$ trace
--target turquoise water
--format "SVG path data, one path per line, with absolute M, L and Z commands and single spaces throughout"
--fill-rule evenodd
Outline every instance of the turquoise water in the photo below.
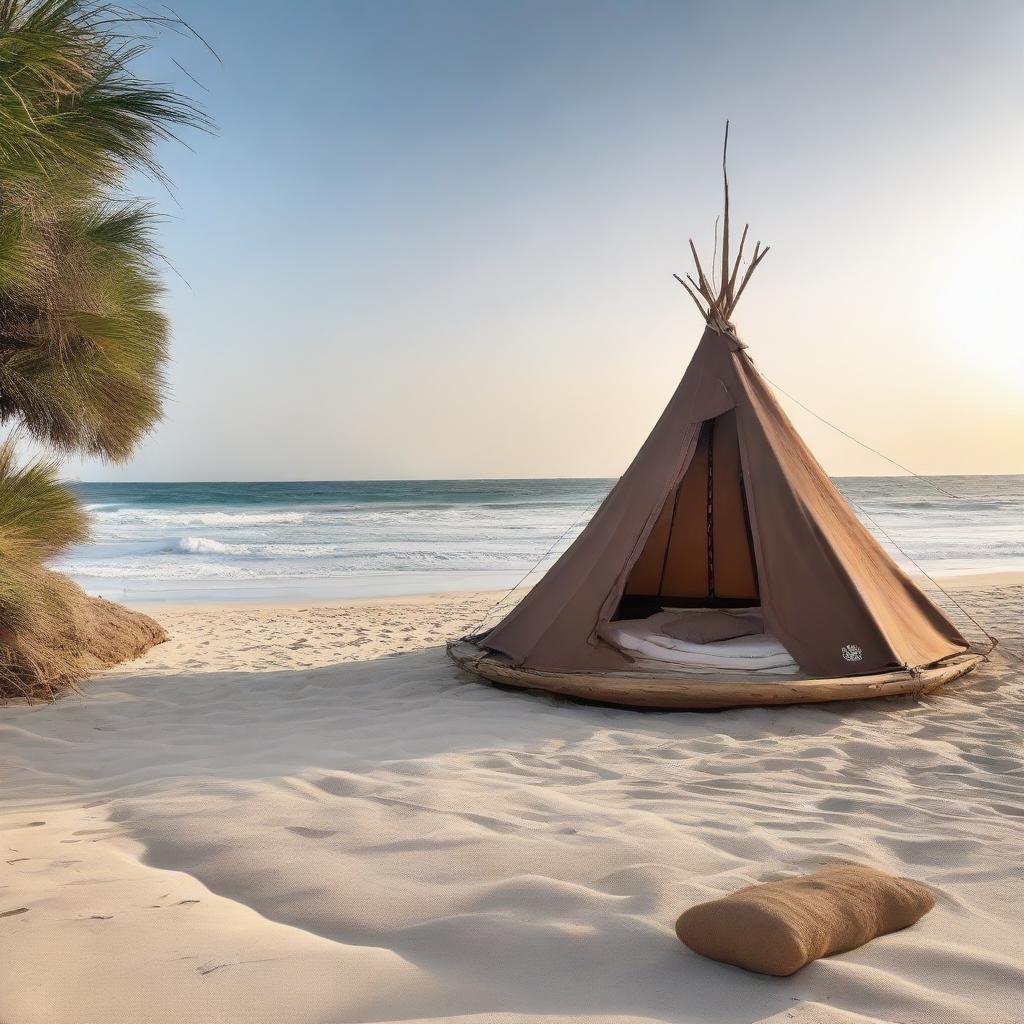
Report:
M 540 560 L 539 573 L 569 544 L 614 481 L 601 479 L 241 483 L 77 483 L 73 485 L 93 515 L 93 539 L 55 562 L 93 593 L 130 601 L 337 598 L 509 587 Z M 952 498 L 913 478 L 843 478 L 839 487 L 907 553 L 935 575 L 1024 568 L 1024 476 L 933 477 L 937 484 L 960 497 Z

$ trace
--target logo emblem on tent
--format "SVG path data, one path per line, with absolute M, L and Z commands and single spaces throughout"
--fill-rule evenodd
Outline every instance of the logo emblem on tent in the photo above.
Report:
M 848 644 L 843 647 L 841 652 L 844 659 L 849 662 L 860 662 L 863 658 L 863 652 L 861 647 L 856 644 Z

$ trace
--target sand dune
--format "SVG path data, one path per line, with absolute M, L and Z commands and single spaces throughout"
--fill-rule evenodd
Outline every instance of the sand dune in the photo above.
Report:
M 436 646 L 397 656 L 472 621 L 489 598 L 451 596 L 317 609 L 178 609 L 159 615 L 175 639 L 58 704 L 0 710 L 0 771 L 3 775 L 0 928 L 5 950 L 0 1020 L 26 1024 L 134 1022 L 557 1021 L 818 1024 L 1018 1022 L 1024 979 L 1020 854 L 1024 832 L 1023 685 L 1010 652 L 953 690 L 927 700 L 697 714 L 647 714 L 572 705 L 486 687 L 457 674 Z M 700 960 L 674 939 L 673 920 L 684 906 L 743 886 L 845 858 L 915 877 L 935 888 L 939 906 L 915 927 L 780 980 Z

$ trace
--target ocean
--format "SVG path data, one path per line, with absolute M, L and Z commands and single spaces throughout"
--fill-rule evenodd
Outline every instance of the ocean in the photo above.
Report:
M 313 600 L 509 588 L 533 568 L 531 583 L 574 538 L 614 482 L 606 479 L 228 483 L 72 483 L 93 517 L 93 540 L 66 553 L 53 566 L 72 575 L 91 593 L 126 601 Z M 1024 476 L 950 476 L 928 478 L 955 498 L 918 479 L 907 477 L 840 478 L 836 483 L 890 552 L 905 566 L 911 558 L 934 576 L 1024 569 Z

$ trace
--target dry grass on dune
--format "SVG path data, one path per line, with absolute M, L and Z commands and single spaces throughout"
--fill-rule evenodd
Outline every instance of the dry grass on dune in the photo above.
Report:
M 60 574 L 43 570 L 45 584 L 37 592 L 39 600 L 27 622 L 16 631 L 0 626 L 0 698 L 52 699 L 63 689 L 99 670 L 139 656 L 153 646 L 167 640 L 163 627 L 149 617 L 101 598 L 91 598 L 74 583 Z

